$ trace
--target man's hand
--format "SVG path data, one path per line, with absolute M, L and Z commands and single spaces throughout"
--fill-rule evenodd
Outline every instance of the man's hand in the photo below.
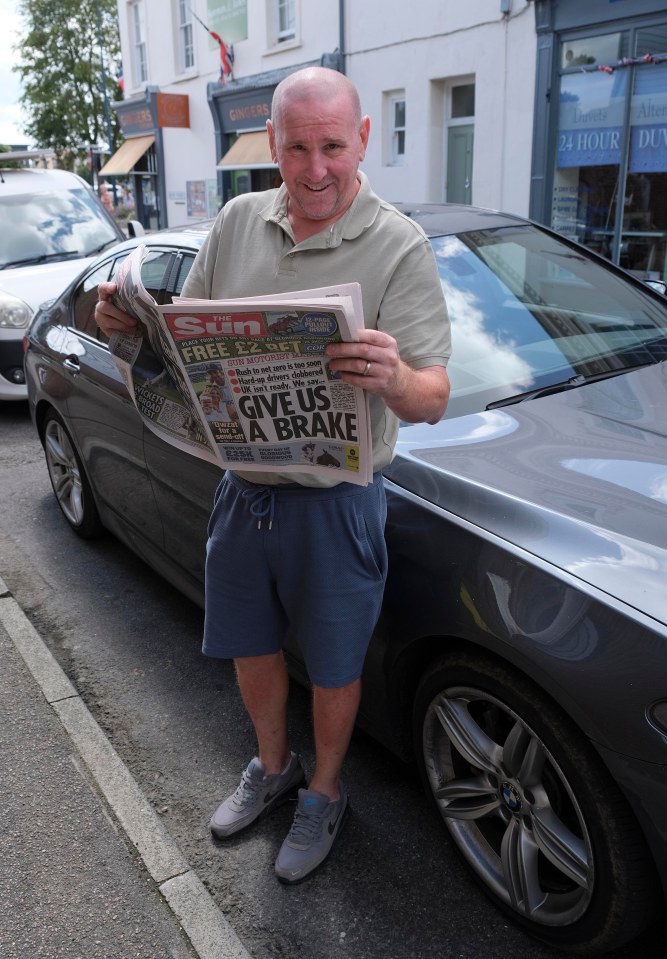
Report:
M 118 287 L 112 282 L 105 282 L 98 285 L 98 301 L 95 308 L 95 320 L 98 326 L 107 336 L 116 331 L 128 333 L 133 333 L 137 325 L 136 319 L 114 305 L 112 299 Z
M 381 331 L 370 329 L 360 331 L 358 341 L 330 344 L 325 351 L 330 358 L 329 369 L 340 374 L 341 379 L 382 398 L 389 408 L 401 419 L 408 422 L 422 422 L 435 423 L 442 417 L 447 405 L 450 389 L 448 377 L 444 367 L 436 366 L 414 369 L 401 361 L 395 338 Z

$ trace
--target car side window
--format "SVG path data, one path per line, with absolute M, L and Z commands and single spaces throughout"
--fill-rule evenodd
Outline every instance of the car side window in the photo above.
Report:
M 106 339 L 97 326 L 95 319 L 95 308 L 98 298 L 98 285 L 108 280 L 111 272 L 113 261 L 108 261 L 85 277 L 76 290 L 72 298 L 72 319 L 73 325 L 78 331 L 100 339 Z
M 143 262 L 141 268 L 141 277 L 145 288 L 160 305 L 170 298 L 165 295 L 167 281 L 174 257 L 174 253 L 170 251 L 164 251 L 150 250 Z
M 174 283 L 174 288 L 171 292 L 172 297 L 180 295 L 186 279 L 194 262 L 194 254 L 186 253 L 181 253 L 179 257 L 180 261 L 178 265 L 176 276 Z

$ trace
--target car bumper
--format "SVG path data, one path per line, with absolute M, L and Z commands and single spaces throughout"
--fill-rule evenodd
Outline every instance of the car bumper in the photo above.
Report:
M 25 384 L 23 368 L 23 338 L 25 331 L 9 330 L 0 330 L 0 401 L 15 400 L 27 400 L 27 388 Z

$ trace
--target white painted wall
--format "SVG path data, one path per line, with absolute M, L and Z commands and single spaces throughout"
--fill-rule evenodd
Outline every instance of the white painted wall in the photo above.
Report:
M 364 0 L 347 27 L 347 73 L 361 91 L 362 107 L 371 117 L 372 133 L 364 168 L 377 192 L 389 200 L 426 201 L 438 202 L 445 199 L 446 161 L 445 114 L 448 82 L 462 77 L 475 82 L 476 89 L 472 203 L 527 215 L 529 203 L 536 51 L 536 37 L 533 5 L 525 0 L 513 0 L 509 17 L 500 14 L 500 0 L 442 0 L 396 5 L 390 18 L 386 16 L 386 3 L 381 0 Z M 403 89 L 406 96 L 406 153 L 404 166 L 388 166 L 387 135 L 388 117 L 383 116 L 383 92 Z

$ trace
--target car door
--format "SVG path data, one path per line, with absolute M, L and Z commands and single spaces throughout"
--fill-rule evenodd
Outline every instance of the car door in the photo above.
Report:
M 145 427 L 144 437 L 146 466 L 151 478 L 157 504 L 163 523 L 165 552 L 172 563 L 180 568 L 179 588 L 198 602 L 202 601 L 205 556 L 206 528 L 212 505 L 214 491 L 223 474 L 220 468 L 171 446 Z M 183 249 L 177 252 L 167 290 L 165 302 L 180 294 L 186 277 L 194 261 L 195 251 Z
M 74 290 L 70 305 L 70 320 L 64 344 L 62 362 L 72 381 L 67 403 L 68 418 L 106 525 L 129 541 L 136 550 L 147 558 L 163 545 L 162 525 L 144 459 L 144 426 L 108 348 L 106 336 L 97 328 L 94 315 L 98 283 L 112 276 L 127 253 L 110 260 L 107 265 L 87 274 Z M 141 270 L 145 285 L 154 296 L 159 297 L 169 275 L 174 259 L 174 251 L 166 248 L 150 248 Z

